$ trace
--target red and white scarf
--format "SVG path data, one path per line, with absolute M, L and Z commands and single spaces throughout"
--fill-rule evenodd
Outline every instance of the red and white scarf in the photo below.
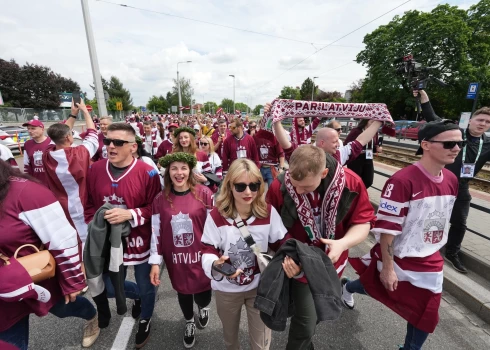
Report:
M 287 118 L 308 117 L 343 118 L 370 119 L 380 121 L 394 126 L 393 120 L 386 105 L 381 103 L 349 103 L 319 102 L 281 99 L 277 99 L 272 102 L 270 111 L 263 116 L 260 122 L 260 128 L 265 130 L 272 131 L 273 124 Z
M 319 241 L 320 238 L 335 239 L 335 233 L 337 210 L 345 184 L 345 174 L 341 165 L 337 164 L 334 175 L 325 192 L 321 208 L 321 228 L 317 227 L 314 218 L 314 214 L 306 194 L 298 194 L 291 182 L 289 171 L 285 172 L 284 183 L 288 192 L 295 204 L 300 221 L 312 242 Z
M 156 130 L 154 133 L 152 130 L 151 135 L 152 143 L 151 148 L 151 152 L 150 152 L 152 156 L 156 154 L 158 149 L 157 139 L 157 134 Z M 147 139 L 147 135 L 145 134 L 144 139 L 145 145 L 145 149 L 146 147 Z

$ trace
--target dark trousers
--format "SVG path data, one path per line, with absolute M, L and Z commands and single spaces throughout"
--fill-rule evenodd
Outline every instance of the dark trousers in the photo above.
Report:
M 65 303 L 64 297 L 50 309 L 49 312 L 59 318 L 72 317 L 78 317 L 86 320 L 90 320 L 95 317 L 96 311 L 94 307 L 87 298 L 77 296 L 75 302 Z M 0 340 L 16 346 L 22 350 L 28 350 L 29 330 L 29 315 L 28 315 L 6 330 L 0 333 Z
M 471 200 L 472 198 L 467 187 L 463 188 L 462 189 L 460 185 L 457 198 L 455 202 L 450 220 L 450 224 L 451 224 L 448 235 L 448 240 L 446 246 L 446 255 L 454 255 L 460 252 L 461 246 L 467 227 L 467 218 L 469 213 Z
M 421 349 L 429 334 L 415 327 L 411 324 L 407 322 L 407 331 L 404 344 L 403 350 L 417 350 Z M 352 293 L 356 293 L 360 294 L 367 295 L 367 294 L 359 278 L 358 280 L 351 281 L 346 284 L 346 288 L 347 292 Z
M 178 293 L 178 302 L 186 320 L 191 320 L 194 316 L 194 302 L 201 308 L 207 307 L 210 304 L 212 295 L 212 290 L 208 290 L 200 293 L 192 294 L 186 294 Z
M 295 313 L 291 319 L 288 341 L 286 348 L 286 350 L 308 350 L 314 348 L 311 340 L 315 333 L 317 322 L 317 315 L 312 295 L 308 284 L 302 283 L 292 279 L 291 288 L 291 293 L 295 306 Z
M 374 174 L 374 169 L 373 160 L 368 160 L 365 158 L 365 154 L 360 154 L 356 159 L 348 163 L 347 167 L 358 175 L 362 180 L 366 188 L 368 188 L 373 184 Z

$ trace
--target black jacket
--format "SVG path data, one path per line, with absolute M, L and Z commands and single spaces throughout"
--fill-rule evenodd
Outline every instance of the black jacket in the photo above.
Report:
M 283 244 L 267 267 L 261 274 L 254 307 L 261 311 L 260 316 L 265 325 L 274 331 L 285 331 L 287 318 L 294 315 L 294 301 L 290 297 L 290 287 L 291 281 L 284 272 L 282 263 L 286 255 L 291 257 L 296 263 L 300 263 L 307 280 L 314 301 L 317 317 L 317 322 L 329 320 L 336 320 L 340 315 L 342 309 L 341 296 L 341 285 L 336 271 L 331 261 L 322 249 L 314 246 L 309 246 L 294 239 L 290 239 Z
M 454 163 L 446 165 L 446 168 L 456 175 L 459 181 L 460 188 L 468 188 L 469 184 L 470 178 L 460 178 L 460 174 L 462 163 L 463 151 L 461 151 L 455 159 Z M 482 150 L 475 167 L 475 176 L 490 159 L 490 139 L 484 133 L 482 136 L 483 141 Z M 465 163 L 474 163 L 479 149 L 479 141 L 475 142 L 471 142 L 472 137 L 468 132 L 464 137 L 468 142 L 466 148 L 466 154 Z M 425 103 L 421 104 L 422 108 L 422 114 L 427 122 L 438 120 L 442 119 L 435 114 L 435 113 L 429 101 Z

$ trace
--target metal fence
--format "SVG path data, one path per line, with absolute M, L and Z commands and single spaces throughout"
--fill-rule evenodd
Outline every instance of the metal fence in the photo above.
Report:
M 68 118 L 69 114 L 71 112 L 69 108 L 52 109 L 48 110 L 46 109 L 24 108 L 2 107 L 0 105 L 0 122 L 22 123 L 33 119 L 36 114 L 42 122 L 52 122 L 61 121 Z M 132 112 L 118 111 L 108 111 L 108 114 L 112 116 L 115 121 L 123 120 L 125 116 Z

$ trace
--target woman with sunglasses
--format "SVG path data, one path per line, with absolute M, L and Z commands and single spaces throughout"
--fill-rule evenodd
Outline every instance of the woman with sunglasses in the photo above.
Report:
M 174 132 L 174 136 L 175 142 L 173 146 L 172 153 L 181 152 L 189 154 L 193 156 L 197 159 L 197 164 L 193 171 L 193 177 L 196 182 L 206 185 L 210 185 L 209 181 L 202 173 L 212 173 L 212 169 L 210 164 L 208 155 L 204 152 L 198 150 L 196 142 L 196 131 L 189 127 L 179 127 Z
M 199 142 L 200 149 L 208 155 L 209 161 L 212 171 L 212 173 L 216 175 L 219 179 L 222 179 L 222 163 L 220 158 L 218 154 L 214 150 L 214 144 L 211 137 L 203 136 Z M 214 192 L 217 192 L 218 187 L 214 185 L 209 188 Z
M 192 169 L 197 165 L 196 157 L 186 153 L 178 152 L 167 155 L 160 159 L 160 165 L 167 169 L 164 176 L 165 188 L 155 199 L 152 206 L 152 234 L 150 256 L 149 262 L 152 266 L 150 274 L 151 283 L 157 287 L 160 283 L 160 264 L 164 258 L 172 285 L 178 294 L 178 301 L 186 321 L 183 340 L 184 348 L 192 348 L 195 342 L 195 330 L 196 326 L 201 329 L 206 327 L 209 321 L 209 304 L 211 300 L 211 289 L 210 284 L 201 267 L 201 238 L 206 218 L 212 207 L 212 192 L 206 187 L 196 183 L 192 174 Z M 194 316 L 194 301 L 198 306 L 198 314 Z
M 239 216 L 257 245 L 262 252 L 267 252 L 268 248 L 276 251 L 286 239 L 286 230 L 277 211 L 271 206 L 265 202 L 264 196 L 265 186 L 260 172 L 255 163 L 247 159 L 237 159 L 231 165 L 222 185 L 221 190 L 216 200 L 216 206 L 207 218 L 202 239 L 203 248 L 202 266 L 206 274 L 211 280 L 211 288 L 215 290 L 217 311 L 222 323 L 226 349 L 240 349 L 238 338 L 241 310 L 244 304 L 247 312 L 250 345 L 253 350 L 269 349 L 271 338 L 271 331 L 265 326 L 260 317 L 259 311 L 253 307 L 260 278 L 260 272 L 255 254 L 245 241 L 240 231 L 236 225 L 236 218 Z M 223 272 L 226 266 L 228 273 Z M 217 272 L 221 269 L 223 273 Z

